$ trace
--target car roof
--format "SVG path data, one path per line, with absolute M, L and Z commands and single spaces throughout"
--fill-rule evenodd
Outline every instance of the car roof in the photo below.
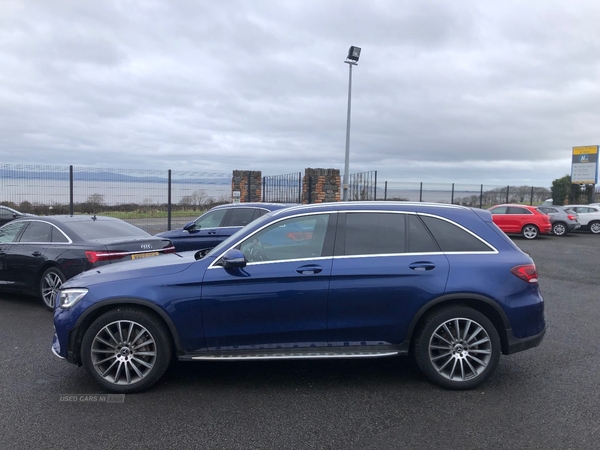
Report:
M 233 203 L 221 205 L 216 206 L 210 209 L 211 211 L 220 209 L 239 208 L 260 208 L 265 209 L 270 211 L 274 211 L 280 209 L 298 205 L 297 203 L 281 203 L 259 202 L 243 202 L 241 203 Z
M 451 204 L 420 202 L 384 201 L 366 201 L 362 202 L 337 202 L 310 204 L 293 206 L 277 211 L 272 212 L 271 215 L 277 215 L 286 213 L 309 212 L 318 212 L 325 209 L 329 211 L 338 211 L 342 210 L 347 211 L 375 210 L 390 211 L 409 211 L 428 212 L 457 210 L 472 211 L 474 208 Z
M 15 219 L 15 221 L 34 220 L 40 220 L 47 221 L 51 223 L 65 223 L 65 224 L 77 222 L 94 221 L 121 221 L 121 219 L 111 217 L 107 216 L 85 215 L 63 215 L 41 216 L 29 215 L 31 216 L 26 216 Z

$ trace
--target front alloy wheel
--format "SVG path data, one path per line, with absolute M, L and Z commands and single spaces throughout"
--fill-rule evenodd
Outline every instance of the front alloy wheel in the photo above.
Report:
M 494 371 L 498 363 L 501 350 L 499 336 L 493 324 L 482 314 L 472 308 L 461 306 L 453 306 L 436 311 L 428 317 L 415 342 L 415 357 L 419 366 L 423 372 L 430 380 L 444 388 L 461 390 L 474 388 L 486 380 Z
M 522 235 L 527 239 L 534 239 L 538 236 L 539 232 L 538 228 L 534 225 L 527 225 L 523 227 L 522 231 Z
M 130 308 L 121 308 L 109 312 L 99 317 L 86 331 L 82 343 L 82 362 L 87 371 L 104 387 L 110 391 L 121 393 L 139 392 L 150 387 L 164 374 L 170 362 L 171 356 L 171 342 L 169 334 L 162 322 L 146 311 Z

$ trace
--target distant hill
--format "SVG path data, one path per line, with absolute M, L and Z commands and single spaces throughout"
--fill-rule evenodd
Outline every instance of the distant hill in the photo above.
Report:
M 73 175 L 74 181 L 120 182 L 125 183 L 168 183 L 168 174 L 165 170 L 164 176 L 156 175 L 147 175 L 142 172 L 134 175 L 116 172 L 112 172 L 108 170 L 96 171 L 92 171 L 86 170 L 82 171 L 74 170 Z M 60 180 L 69 182 L 69 170 L 34 170 L 12 169 L 0 168 L 0 178 L 4 179 L 25 180 Z M 198 184 L 215 185 L 229 185 L 231 182 L 231 175 L 226 174 L 195 172 L 182 172 L 172 171 L 172 183 Z

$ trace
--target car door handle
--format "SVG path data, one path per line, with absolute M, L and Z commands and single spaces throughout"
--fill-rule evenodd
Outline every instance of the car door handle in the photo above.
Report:
M 32 254 L 32 256 L 42 256 L 42 252 L 38 251 L 34 251 Z
M 410 264 L 409 266 L 412 270 L 419 271 L 426 271 L 431 270 L 435 268 L 435 264 L 431 262 L 423 261 L 419 261 L 421 262 L 415 262 Z
M 319 273 L 323 270 L 321 266 L 315 265 L 306 265 L 300 267 L 296 269 L 297 272 L 301 274 L 315 274 Z
M 215 231 L 210 231 L 206 234 L 213 235 L 217 234 L 217 232 Z

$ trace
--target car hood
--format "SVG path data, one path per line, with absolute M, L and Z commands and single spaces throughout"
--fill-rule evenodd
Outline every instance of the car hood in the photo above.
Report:
M 126 261 L 114 264 L 107 265 L 92 269 L 75 276 L 63 284 L 62 288 L 75 287 L 82 287 L 100 283 L 132 279 L 165 276 L 181 272 L 187 269 L 196 261 L 195 252 L 187 252 L 167 254 L 130 261 Z

